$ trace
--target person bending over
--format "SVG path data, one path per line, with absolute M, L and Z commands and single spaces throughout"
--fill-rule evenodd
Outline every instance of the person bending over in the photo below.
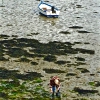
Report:
M 50 80 L 50 91 L 52 94 L 52 96 L 54 96 L 56 92 L 56 96 L 59 96 L 60 90 L 60 80 L 57 76 L 53 76 Z

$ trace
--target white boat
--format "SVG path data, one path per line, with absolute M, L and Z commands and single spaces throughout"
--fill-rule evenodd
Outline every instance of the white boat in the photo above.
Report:
M 57 18 L 59 15 L 60 11 L 55 7 L 43 1 L 42 0 L 38 6 L 38 9 L 40 14 L 45 16 L 48 17 L 53 17 Z

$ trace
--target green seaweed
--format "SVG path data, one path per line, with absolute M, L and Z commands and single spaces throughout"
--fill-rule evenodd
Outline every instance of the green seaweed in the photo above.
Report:
M 85 61 L 85 59 L 80 57 L 74 57 L 79 61 Z
M 72 34 L 70 32 L 66 31 L 62 31 L 59 33 L 68 34 Z
M 78 74 L 71 72 L 69 72 L 65 75 L 68 76 L 74 76 Z
M 10 48 L 8 52 L 6 53 L 12 57 L 18 57 L 16 58 L 23 56 L 27 56 L 28 55 L 27 51 L 20 48 Z
M 90 32 L 83 30 L 79 30 L 78 33 L 90 33 Z
M 38 65 L 38 63 L 36 62 L 31 62 L 32 65 Z
M 90 93 L 93 94 L 98 93 L 98 90 L 94 90 L 86 89 L 81 89 L 80 87 L 76 87 L 75 86 L 74 91 L 79 93 L 80 94 L 86 94 Z
M 89 82 L 89 85 L 94 86 L 95 86 L 95 82 Z
M 32 82 L 36 83 L 40 83 L 44 81 L 40 78 L 37 78 Z
M 99 87 L 100 85 L 100 81 L 97 81 L 95 84 L 96 87 Z
M 41 74 L 42 73 L 32 72 L 27 72 L 26 74 L 22 74 L 18 73 L 20 71 L 14 70 L 8 70 L 4 68 L 0 68 L 0 79 L 10 79 L 8 78 L 15 79 L 28 80 L 35 80 L 33 79 L 43 77 Z
M 68 62 L 66 61 L 61 60 L 54 62 L 59 65 L 66 64 Z
M 21 62 L 30 62 L 30 60 L 25 57 L 23 57 L 18 60 Z
M 13 57 L 16 58 L 21 58 L 23 56 L 27 58 L 28 57 L 32 58 L 39 57 L 37 58 L 42 57 L 40 58 L 44 57 L 44 60 L 51 62 L 56 62 L 56 56 L 65 55 L 67 56 L 67 54 L 75 54 L 79 53 L 86 54 L 84 53 L 90 54 L 94 54 L 95 52 L 94 50 L 90 50 L 79 48 L 75 48 L 71 47 L 76 44 L 75 43 L 79 44 L 81 42 L 76 42 L 72 44 L 71 42 L 59 42 L 55 41 L 47 43 L 48 44 L 41 43 L 37 40 L 33 39 L 19 38 L 14 38 L 12 39 L 7 39 L 0 41 L 0 60 L 3 61 L 7 61 L 11 58 Z M 29 62 L 28 59 L 24 59 L 26 58 L 18 60 L 19 61 Z M 6 38 L 10 36 L 4 35 L 0 35 L 2 38 Z M 4 58 L 5 54 L 6 55 L 10 57 L 8 59 Z M 16 59 L 15 61 L 17 61 Z M 30 48 L 32 49 L 29 49 Z
M 10 36 L 6 35 L 2 35 L 4 34 L 0 35 L 0 38 L 8 38 Z
M 45 61 L 54 62 L 56 61 L 56 57 L 52 55 L 48 55 L 44 57 L 44 59 Z
M 71 28 L 76 29 L 80 29 L 84 27 L 78 26 L 70 26 L 72 27 L 68 27 Z
M 64 73 L 66 72 L 61 70 L 55 69 L 50 69 L 44 68 L 43 70 L 47 73 Z
M 87 54 L 85 53 L 90 54 L 95 54 L 95 51 L 93 50 L 89 50 L 80 48 L 76 48 L 75 50 L 81 52 L 79 53 Z
M 43 100 L 45 97 L 45 100 L 49 100 L 49 96 L 50 96 L 49 92 L 45 90 L 42 86 L 43 85 L 39 85 L 37 84 L 42 82 L 43 81 L 39 78 L 35 78 L 34 80 L 30 81 L 23 81 L 21 84 L 20 81 L 16 79 L 17 80 L 10 79 L 9 81 L 7 80 L 8 81 L 2 80 L 1 79 L 0 86 L 0 100 L 5 99 L 14 100 L 18 100 L 16 99 L 20 100 L 24 100 L 22 99 L 27 100 L 35 100 L 35 99 L 37 100 L 37 98 L 41 100 Z M 34 85 L 32 89 L 30 87 L 29 88 L 30 84 L 35 84 L 35 88 Z
M 76 68 L 79 70 L 83 73 L 86 73 L 90 71 L 85 68 Z

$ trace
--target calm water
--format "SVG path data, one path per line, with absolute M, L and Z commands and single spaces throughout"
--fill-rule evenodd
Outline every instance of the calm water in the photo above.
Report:
M 19 37 L 32 38 L 37 39 L 41 42 L 46 43 L 50 41 L 59 41 L 63 42 L 67 41 L 74 42 L 82 42 L 83 44 L 83 45 L 76 45 L 77 48 L 77 46 L 83 48 L 91 49 L 96 51 L 96 54 L 93 56 L 86 56 L 87 62 L 89 62 L 90 66 L 94 69 L 90 71 L 94 71 L 100 67 L 100 0 L 48 0 L 49 2 L 47 3 L 50 3 L 59 8 L 61 12 L 59 18 L 47 18 L 39 15 L 37 9 L 39 2 L 38 0 L 3 0 L 3 6 L 5 7 L 0 7 L 0 34 L 4 34 L 12 36 L 12 35 L 16 35 Z M 67 31 L 71 33 L 72 34 L 63 34 L 59 33 L 62 31 Z M 68 27 L 72 27 L 75 26 L 84 27 L 82 28 L 70 28 Z M 77 31 L 85 31 L 90 33 L 80 33 Z M 84 43 L 84 42 L 88 42 L 91 44 L 89 45 L 84 45 Z M 2 5 L 2 1 L 0 0 L 0 5 Z M 38 34 L 38 35 L 36 34 L 37 32 Z

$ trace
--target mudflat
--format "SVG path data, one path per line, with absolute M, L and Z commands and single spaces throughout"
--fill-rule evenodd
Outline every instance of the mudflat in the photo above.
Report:
M 41 99 L 49 100 L 49 88 L 48 84 L 51 76 L 56 75 L 60 77 L 61 81 L 61 92 L 62 96 L 61 100 L 99 100 L 100 96 L 100 38 L 100 23 L 99 19 L 100 11 L 100 4 L 99 0 L 92 0 L 90 3 L 89 0 L 76 1 L 68 0 L 69 1 L 63 0 L 58 0 L 59 2 L 53 0 L 52 3 L 58 6 L 61 11 L 61 15 L 57 19 L 53 18 L 49 19 L 43 16 L 38 15 L 37 6 L 39 2 L 38 0 L 34 0 L 34 2 L 31 0 L 24 0 L 26 1 L 18 0 L 7 0 L 2 3 L 0 2 L 1 6 L 0 7 L 0 19 L 1 17 L 0 24 L 0 79 L 1 83 L 0 88 L 0 99 L 3 100 L 3 98 L 11 100 L 12 99 L 19 100 L 24 98 L 25 100 L 32 99 Z

